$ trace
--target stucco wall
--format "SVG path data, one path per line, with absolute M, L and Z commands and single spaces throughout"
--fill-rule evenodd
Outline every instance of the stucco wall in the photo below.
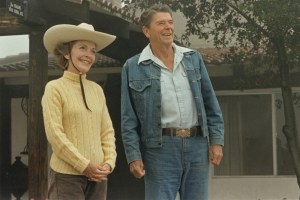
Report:
M 296 178 L 291 176 L 292 177 L 235 177 L 213 178 L 211 181 L 211 200 L 298 200 L 300 196 L 300 192 L 298 187 Z

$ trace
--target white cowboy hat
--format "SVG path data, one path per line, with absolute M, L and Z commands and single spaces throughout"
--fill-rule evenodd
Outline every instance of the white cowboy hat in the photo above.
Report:
M 104 48 L 110 44 L 115 40 L 116 36 L 100 32 L 95 31 L 93 26 L 89 24 L 85 23 L 82 23 L 78 25 L 79 26 L 68 24 L 61 24 L 53 26 L 46 31 L 44 35 L 43 41 L 45 47 L 49 53 L 54 54 L 54 51 L 58 44 L 60 44 L 78 40 L 85 40 L 94 42 L 96 45 L 96 50 L 97 52 Z

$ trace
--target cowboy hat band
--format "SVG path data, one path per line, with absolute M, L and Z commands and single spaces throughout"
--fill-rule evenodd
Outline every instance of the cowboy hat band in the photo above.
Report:
M 97 52 L 104 48 L 110 44 L 115 40 L 116 36 L 96 31 L 95 31 L 93 26 L 89 24 L 85 23 L 82 23 L 77 26 L 69 24 L 62 24 L 56 25 L 51 27 L 45 32 L 43 40 L 45 48 L 46 48 L 49 53 L 54 54 L 55 48 L 60 44 L 78 40 L 85 40 L 90 41 L 95 43 Z

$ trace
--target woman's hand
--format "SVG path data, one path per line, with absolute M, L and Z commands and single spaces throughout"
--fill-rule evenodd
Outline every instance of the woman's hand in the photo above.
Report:
M 99 182 L 105 181 L 107 180 L 107 176 L 111 173 L 111 167 L 110 165 L 105 163 L 106 164 L 101 165 L 93 163 L 89 163 L 89 164 L 85 170 L 83 172 L 85 176 L 89 178 L 90 181 L 94 181 Z

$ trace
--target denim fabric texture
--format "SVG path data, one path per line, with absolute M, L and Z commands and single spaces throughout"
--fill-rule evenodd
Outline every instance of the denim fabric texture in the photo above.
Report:
M 191 52 L 191 49 L 183 48 L 174 44 L 172 45 L 174 52 L 174 60 L 173 69 L 171 72 L 168 68 L 162 61 L 153 54 L 150 45 L 144 48 L 139 59 L 138 63 L 149 60 L 153 60 L 159 67 L 160 65 L 161 73 L 160 79 L 161 85 L 161 124 L 162 128 L 172 128 L 176 127 L 181 128 L 188 128 L 193 127 L 198 125 L 197 111 L 194 99 L 192 93 L 182 61 L 185 52 Z
M 121 104 L 121 121 L 122 137 L 124 145 L 127 162 L 130 163 L 137 160 L 142 160 L 144 164 L 145 174 L 144 178 L 145 184 L 145 200 L 175 200 L 177 192 L 179 192 L 181 200 L 208 200 L 209 162 L 209 144 L 215 144 L 224 145 L 224 124 L 222 114 L 210 80 L 201 55 L 196 51 L 173 45 L 173 49 L 180 51 L 183 55 L 180 65 L 183 69 L 189 84 L 197 115 L 197 119 L 198 135 L 191 137 L 163 136 L 161 131 L 165 124 L 162 124 L 162 86 L 162 67 L 156 62 L 145 54 L 145 48 L 142 53 L 127 60 L 122 69 Z M 177 113 L 175 117 L 180 118 Z M 180 128 L 178 127 L 167 127 L 170 128 Z
M 208 140 L 199 135 L 188 138 L 184 138 L 169 136 L 163 136 L 162 148 L 148 148 L 143 151 L 146 175 L 145 173 L 145 200 L 175 200 L 177 192 L 178 190 L 180 195 L 180 200 L 208 200 L 209 161 L 208 156 Z
M 123 67 L 122 72 L 121 103 L 121 119 L 122 137 L 128 164 L 135 160 L 142 160 L 140 145 L 146 148 L 155 148 L 162 147 L 161 102 L 161 84 L 160 80 L 161 72 L 160 66 L 151 60 L 148 60 L 138 63 L 140 55 L 139 54 L 127 60 Z M 195 51 L 184 52 L 182 63 L 186 72 L 187 76 L 196 106 L 199 126 L 201 126 L 204 137 L 208 137 L 210 144 L 217 144 L 224 145 L 224 125 L 221 111 L 210 80 L 201 55 Z

